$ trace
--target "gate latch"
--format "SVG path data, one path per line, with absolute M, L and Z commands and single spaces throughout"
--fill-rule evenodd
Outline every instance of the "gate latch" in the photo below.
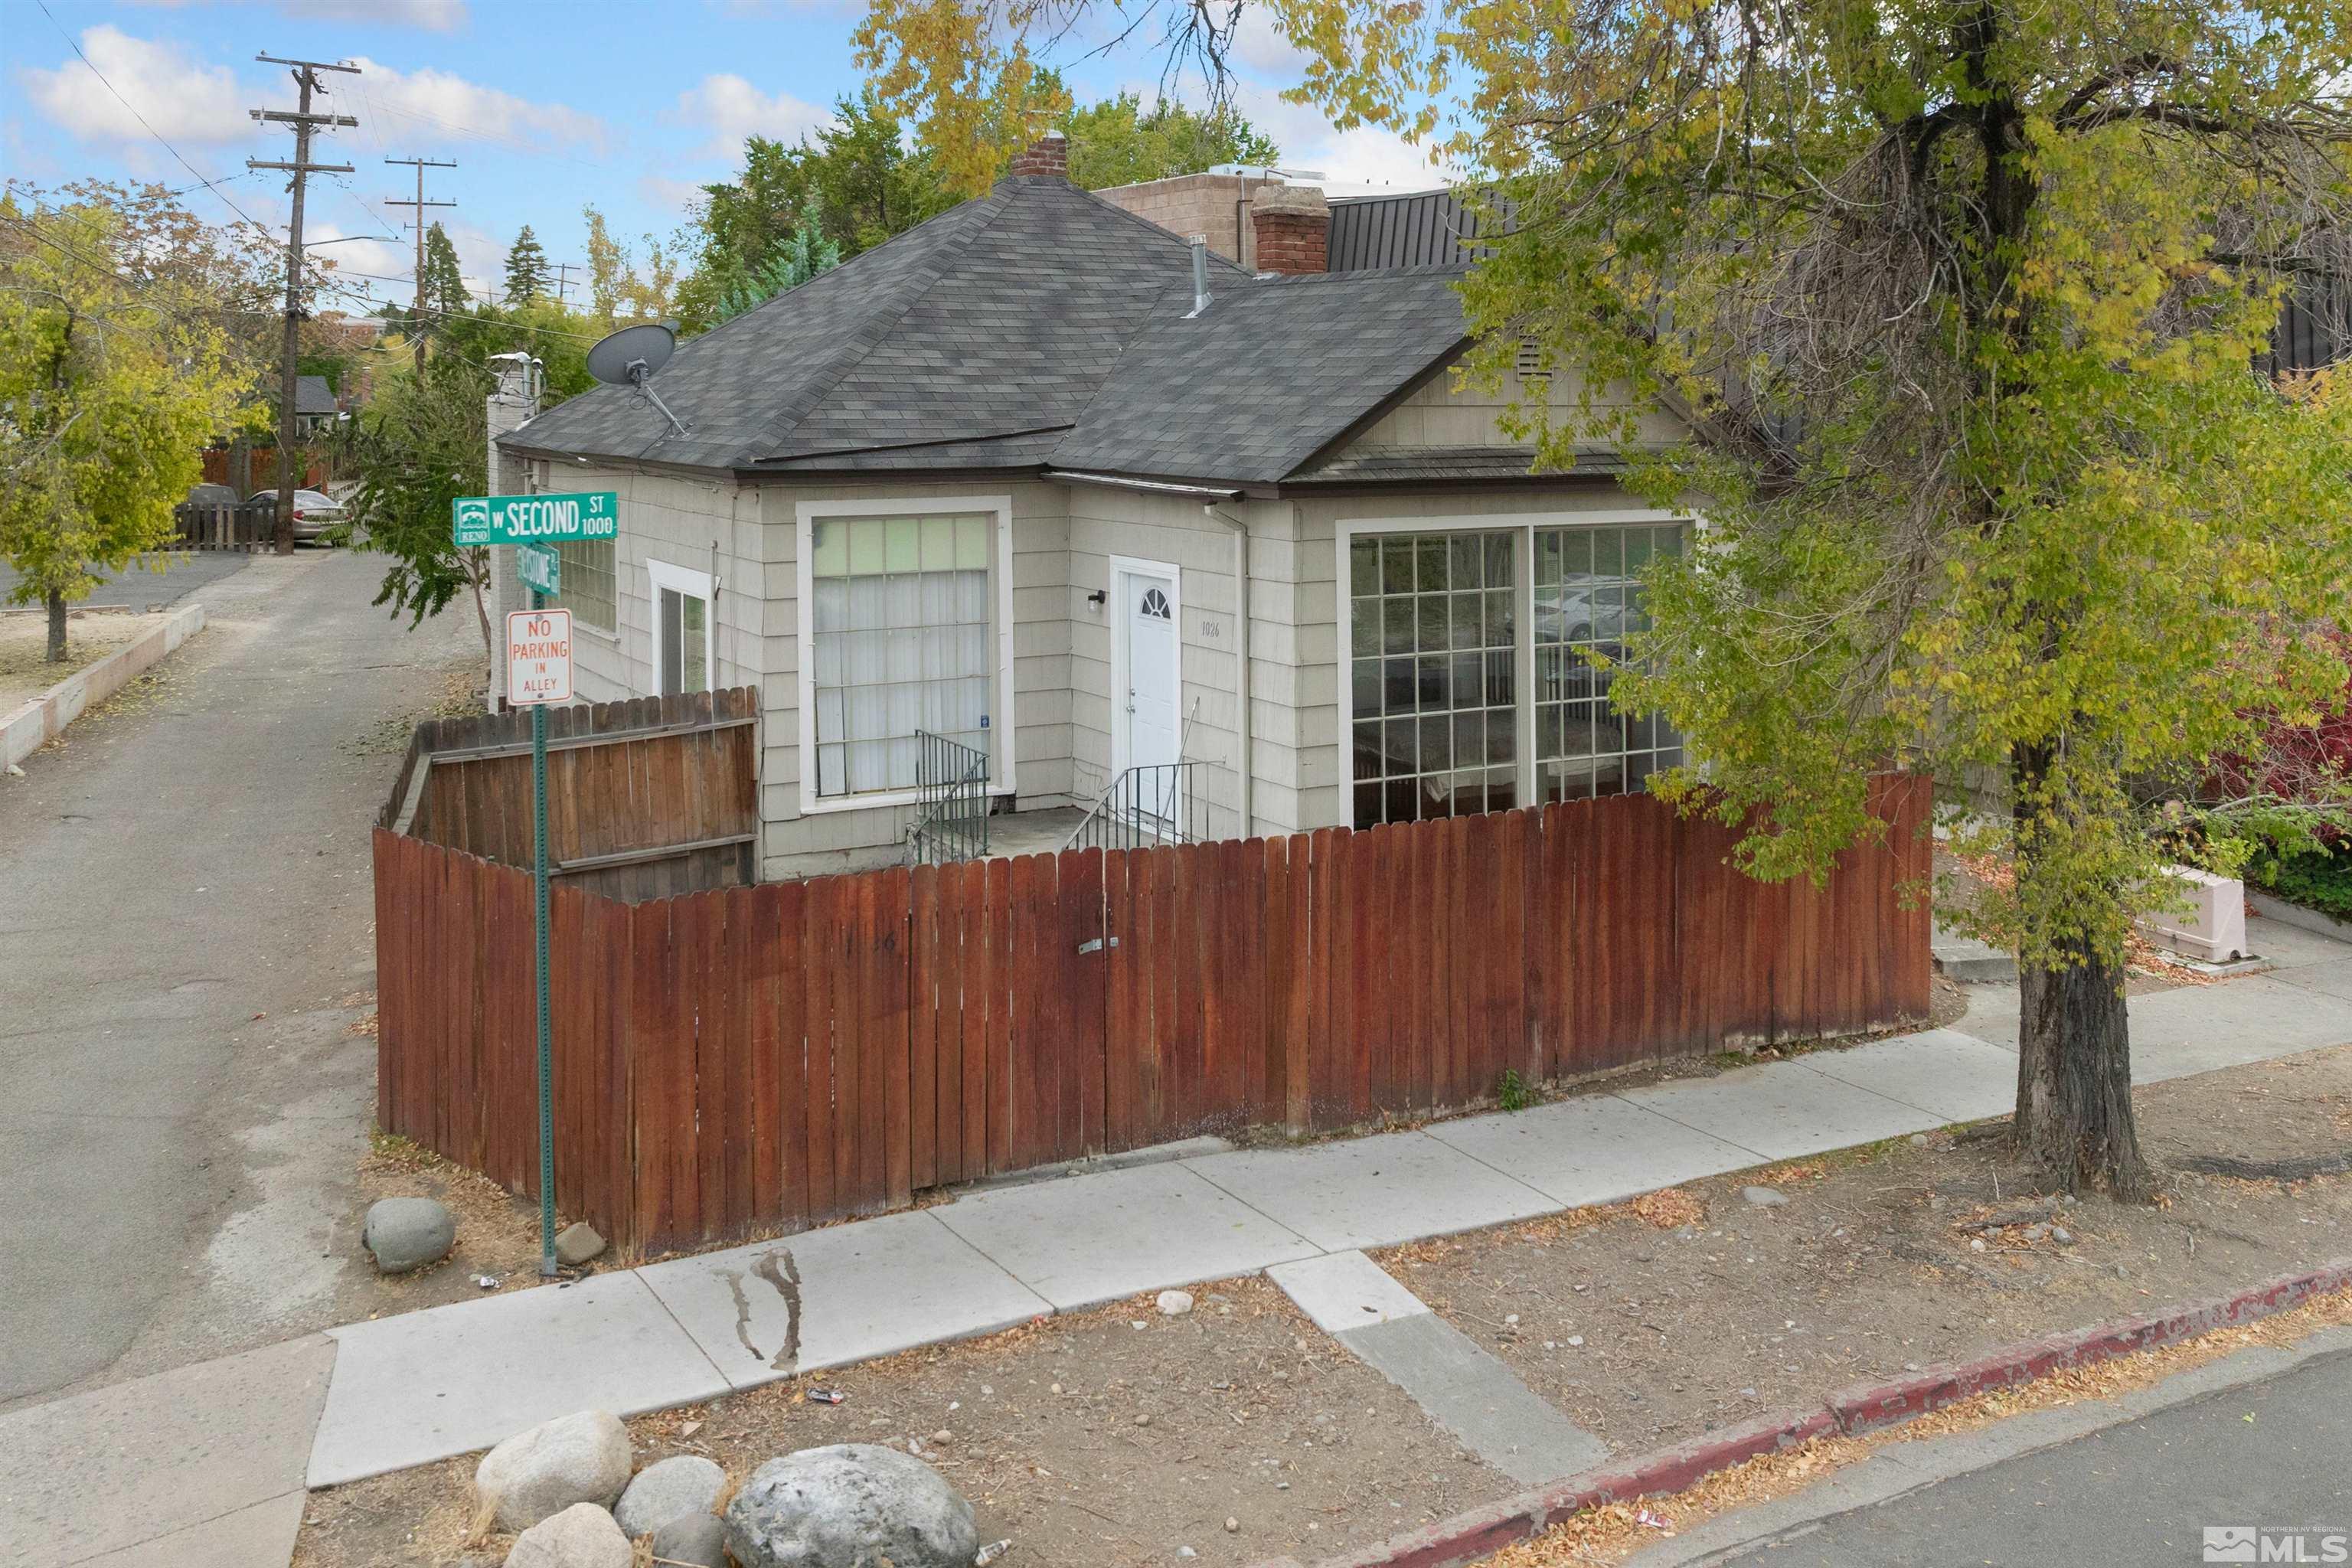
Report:
M 1086 955 L 1103 951 L 1106 945 L 1106 939 L 1097 938 L 1080 943 L 1076 950 L 1077 955 Z M 1108 947 L 1117 948 L 1120 939 L 1111 936 L 1108 941 Z

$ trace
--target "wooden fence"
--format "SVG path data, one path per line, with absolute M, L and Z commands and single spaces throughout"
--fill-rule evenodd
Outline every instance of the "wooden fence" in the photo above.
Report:
M 552 945 L 558 1202 L 636 1255 L 895 1207 L 922 1189 L 1083 1155 L 1261 1123 L 1322 1130 L 1490 1098 L 1507 1068 L 1531 1083 L 1755 1041 L 1875 1029 L 1923 1016 L 1929 1002 L 1928 914 L 1899 890 L 1928 876 L 1927 778 L 1888 774 L 1872 785 L 1887 839 L 1850 852 L 1827 887 L 1755 884 L 1723 863 L 1730 836 L 1640 795 L 1373 830 L 895 869 L 624 903 L 568 885 L 554 891 Z M 380 1123 L 523 1193 L 536 1190 L 530 879 L 521 872 L 386 829 L 376 834 Z
M 174 507 L 174 539 L 171 548 L 212 551 L 261 552 L 275 548 L 276 531 L 274 500 L 264 502 L 240 502 L 233 505 L 184 502 Z
M 743 687 L 709 693 L 549 710 L 549 855 L 555 876 L 609 896 L 635 900 L 750 883 L 756 878 L 758 689 Z M 527 710 L 433 721 L 417 727 L 379 825 L 420 839 L 520 868 L 530 865 L 532 824 L 530 721 Z

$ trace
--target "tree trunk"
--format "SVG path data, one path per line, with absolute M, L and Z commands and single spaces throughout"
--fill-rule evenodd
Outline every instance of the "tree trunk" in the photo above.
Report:
M 46 658 L 48 662 L 60 663 L 66 661 L 68 650 L 67 624 L 67 604 L 61 593 L 52 590 L 47 594 L 45 600 L 47 612 L 47 636 Z
M 2031 942 L 2020 963 L 2019 1076 L 2011 1133 L 2017 1150 L 2064 1192 L 2104 1189 L 2121 1200 L 2139 1200 L 2151 1194 L 2154 1182 L 2138 1149 L 2131 1097 L 2130 1057 L 2124 971 L 2083 936 L 2063 935 L 2039 953 Z M 2063 781 L 2053 780 L 2053 749 L 2021 744 L 2012 753 L 2018 895 L 2029 925 L 2046 921 L 2056 898 L 2034 885 L 2044 874 L 2044 854 L 2060 851 L 2073 828 Z
M 2153 1181 L 2138 1148 L 2130 1094 L 2130 1056 L 2122 972 L 2088 952 L 2074 949 L 2053 963 L 2021 965 L 2018 1089 L 2012 1132 L 2018 1150 L 2066 1192 L 2105 1189 L 2121 1200 L 2148 1197 Z

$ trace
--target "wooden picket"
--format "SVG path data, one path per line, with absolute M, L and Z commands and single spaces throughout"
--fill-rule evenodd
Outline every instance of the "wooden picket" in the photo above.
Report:
M 1927 779 L 1888 774 L 1871 783 L 1885 836 L 1848 850 L 1827 884 L 1759 885 L 1730 865 L 1731 830 L 1635 796 L 1372 830 L 918 868 L 624 901 L 575 885 L 556 889 L 552 926 L 559 1208 L 589 1219 L 634 1255 L 896 1208 L 937 1185 L 1201 1133 L 1276 1123 L 1313 1131 L 1476 1104 L 1509 1072 L 1534 1082 L 1732 1046 L 1885 1027 L 1919 1017 L 1928 1007 Z M 388 829 L 376 833 L 380 1123 L 525 1194 L 536 1192 L 537 1157 L 529 876 L 521 870 Z

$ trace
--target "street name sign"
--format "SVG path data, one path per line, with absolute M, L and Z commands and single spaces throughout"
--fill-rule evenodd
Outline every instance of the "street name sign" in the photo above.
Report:
M 582 492 L 455 498 L 452 504 L 454 542 L 459 547 L 609 540 L 618 536 L 617 491 Z
M 511 612 L 507 616 L 508 700 L 515 706 L 562 703 L 572 700 L 573 687 L 570 612 L 560 608 Z
M 528 543 L 517 547 L 516 560 L 519 578 L 526 584 L 547 595 L 560 593 L 561 558 L 555 547 L 548 544 Z

